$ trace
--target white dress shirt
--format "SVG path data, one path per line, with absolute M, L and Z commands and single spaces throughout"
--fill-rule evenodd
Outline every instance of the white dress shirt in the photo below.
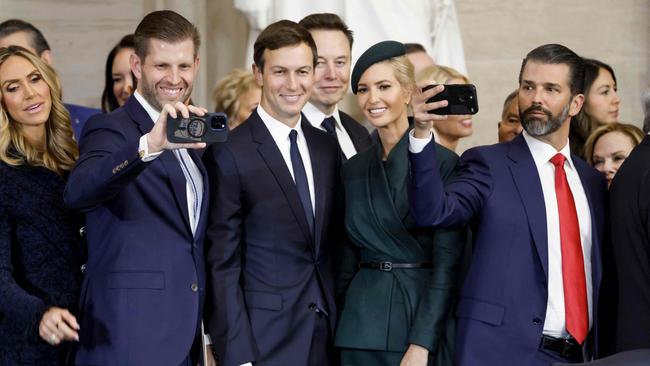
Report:
M 309 188 L 310 197 L 312 205 L 312 210 L 315 216 L 315 198 L 314 181 L 311 161 L 308 146 L 303 132 L 301 126 L 301 117 L 299 117 L 295 127 L 291 128 L 285 124 L 273 118 L 258 104 L 257 111 L 264 124 L 270 133 L 278 148 L 282 155 L 287 167 L 295 183 L 295 175 L 293 171 L 293 166 L 291 161 L 290 150 L 291 143 L 289 137 L 291 130 L 297 130 L 297 144 L 304 166 Z
M 523 135 L 532 154 L 539 175 L 544 197 L 546 212 L 548 247 L 548 297 L 543 334 L 558 338 L 564 338 L 568 337 L 566 326 L 562 268 L 559 215 L 555 187 L 555 167 L 549 160 L 558 153 L 551 145 L 534 138 L 524 131 Z M 589 313 L 589 329 L 591 329 L 593 309 L 592 299 L 591 262 L 592 233 L 590 209 L 585 192 L 575 166 L 572 161 L 568 140 L 566 145 L 559 152 L 565 156 L 566 160 L 564 166 L 568 182 L 575 202 L 580 230 L 580 234 L 585 270 L 587 297 Z
M 177 159 L 186 178 L 186 192 L 189 221 L 193 236 L 196 232 L 196 227 L 199 219 L 204 187 L 202 174 L 188 153 L 186 149 L 177 149 L 172 152 Z M 139 92 L 135 91 L 133 95 L 145 110 L 155 124 L 161 113 L 153 108 Z M 156 153 L 148 154 L 147 133 L 139 139 L 139 150 L 145 152 L 141 159 L 146 162 L 153 160 L 159 156 L 163 151 Z M 190 182 L 194 180 L 194 186 Z M 187 175 L 191 175 L 191 178 Z
M 343 126 L 340 117 L 338 106 L 336 106 L 332 115 L 335 120 L 335 130 L 338 141 L 338 143 L 346 158 L 349 159 L 354 156 L 357 152 L 356 148 L 355 148 L 351 138 Z M 325 114 L 312 104 L 308 102 L 304 107 L 302 111 L 312 126 L 324 131 L 326 131 L 321 125 L 324 119 L 331 116 Z
M 532 154 L 539 175 L 543 193 L 546 211 L 548 254 L 548 295 L 545 321 L 543 330 L 543 334 L 558 338 L 568 338 L 566 327 L 562 270 L 562 262 L 560 236 L 559 217 L 555 188 L 555 169 L 550 160 L 558 152 L 550 145 L 530 136 L 524 131 L 523 136 Z M 559 152 L 566 156 L 565 169 L 568 182 L 575 202 L 580 230 L 580 234 L 585 270 L 587 296 L 589 316 L 589 330 L 593 323 L 591 254 L 592 240 L 591 214 L 586 195 L 579 176 L 571 159 L 569 143 L 567 139 L 567 144 Z M 422 139 L 414 137 L 413 130 L 409 136 L 409 150 L 413 153 L 420 153 L 431 140 L 431 136 Z

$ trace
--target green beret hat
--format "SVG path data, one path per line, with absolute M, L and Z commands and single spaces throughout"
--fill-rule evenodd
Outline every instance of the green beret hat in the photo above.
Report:
M 351 87 L 354 94 L 357 94 L 358 84 L 362 75 L 368 68 L 377 63 L 394 57 L 401 56 L 406 54 L 406 48 L 402 43 L 390 40 L 388 41 L 384 41 L 377 43 L 366 50 L 359 58 L 354 66 L 351 78 Z

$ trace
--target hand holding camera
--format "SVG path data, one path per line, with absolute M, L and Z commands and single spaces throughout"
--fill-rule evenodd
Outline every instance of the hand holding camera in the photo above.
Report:
M 448 106 L 446 100 L 434 102 L 428 102 L 431 98 L 440 93 L 444 90 L 444 85 L 438 85 L 433 88 L 425 89 L 425 87 L 434 83 L 433 81 L 425 81 L 417 84 L 416 92 L 413 93 L 411 100 L 411 105 L 415 122 L 414 135 L 417 138 L 427 138 L 431 135 L 431 131 L 434 121 L 444 120 L 448 117 L 445 115 L 430 114 L 429 111 Z
M 206 142 L 190 142 L 180 143 L 170 142 L 167 135 L 167 128 L 168 118 L 175 119 L 179 117 L 185 118 L 189 118 L 191 113 L 197 116 L 202 116 L 208 113 L 206 109 L 190 105 L 186 105 L 181 102 L 176 102 L 174 105 L 166 104 L 162 108 L 160 116 L 152 129 L 147 135 L 148 153 L 151 154 L 159 152 L 163 150 L 168 150 L 184 148 L 191 149 L 201 149 L 206 147 Z

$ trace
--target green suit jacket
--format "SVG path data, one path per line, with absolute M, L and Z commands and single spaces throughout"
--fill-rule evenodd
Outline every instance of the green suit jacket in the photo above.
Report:
M 364 152 L 357 154 L 344 165 L 342 172 L 345 213 L 345 227 L 348 239 L 343 241 L 336 258 L 336 288 L 340 311 L 335 340 L 336 347 L 400 352 L 404 352 L 409 344 L 418 344 L 430 350 L 439 364 L 451 364 L 455 322 L 452 309 L 455 303 L 458 268 L 466 238 L 466 229 L 447 231 L 415 228 L 415 223 L 409 212 L 407 190 L 408 158 L 408 132 L 390 153 L 386 161 L 382 161 L 382 147 L 380 141 Z M 358 269 L 358 261 L 391 261 L 397 263 L 432 262 L 432 268 L 410 269 L 395 269 L 389 272 L 372 269 Z M 446 179 L 452 179 L 458 155 L 437 144 L 441 175 Z

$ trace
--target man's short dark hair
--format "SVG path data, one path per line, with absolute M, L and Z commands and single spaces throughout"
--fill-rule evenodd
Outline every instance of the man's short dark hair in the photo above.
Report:
M 194 45 L 194 58 L 197 55 L 200 44 L 200 36 L 196 27 L 184 17 L 174 11 L 166 10 L 152 12 L 146 15 L 139 24 L 136 29 L 134 35 L 135 53 L 143 62 L 148 52 L 150 38 L 156 39 L 170 43 L 176 43 L 191 39 Z
M 300 20 L 299 24 L 309 31 L 316 30 L 326 30 L 341 31 L 345 35 L 349 42 L 350 48 L 351 50 L 353 43 L 353 33 L 342 19 L 338 15 L 331 13 L 317 13 L 315 14 L 311 14 Z
M 50 50 L 50 46 L 41 32 L 34 26 L 30 23 L 19 19 L 10 19 L 0 23 L 0 38 L 3 38 L 19 32 L 26 32 L 29 36 L 31 46 L 35 51 L 37 56 L 41 56 L 44 51 Z
M 547 64 L 566 64 L 569 68 L 569 83 L 572 96 L 584 92 L 584 64 L 583 59 L 570 49 L 560 44 L 547 44 L 538 47 L 528 53 L 522 63 L 518 80 L 521 85 L 523 71 L 528 61 L 535 61 Z
M 313 56 L 313 66 L 315 66 L 317 59 L 317 51 L 315 43 L 309 31 L 297 23 L 287 20 L 281 20 L 267 26 L 260 34 L 254 44 L 254 63 L 262 73 L 264 66 L 264 50 L 275 50 L 283 47 L 297 45 L 304 43 L 311 49 Z
M 502 115 L 502 119 L 504 119 L 506 115 L 507 111 L 508 108 L 511 102 L 518 96 L 518 93 L 519 89 L 512 91 L 506 98 L 503 105 Z
M 418 43 L 404 43 L 404 45 L 406 49 L 406 53 L 407 55 L 413 53 L 420 52 L 427 53 L 425 48 L 420 44 Z

